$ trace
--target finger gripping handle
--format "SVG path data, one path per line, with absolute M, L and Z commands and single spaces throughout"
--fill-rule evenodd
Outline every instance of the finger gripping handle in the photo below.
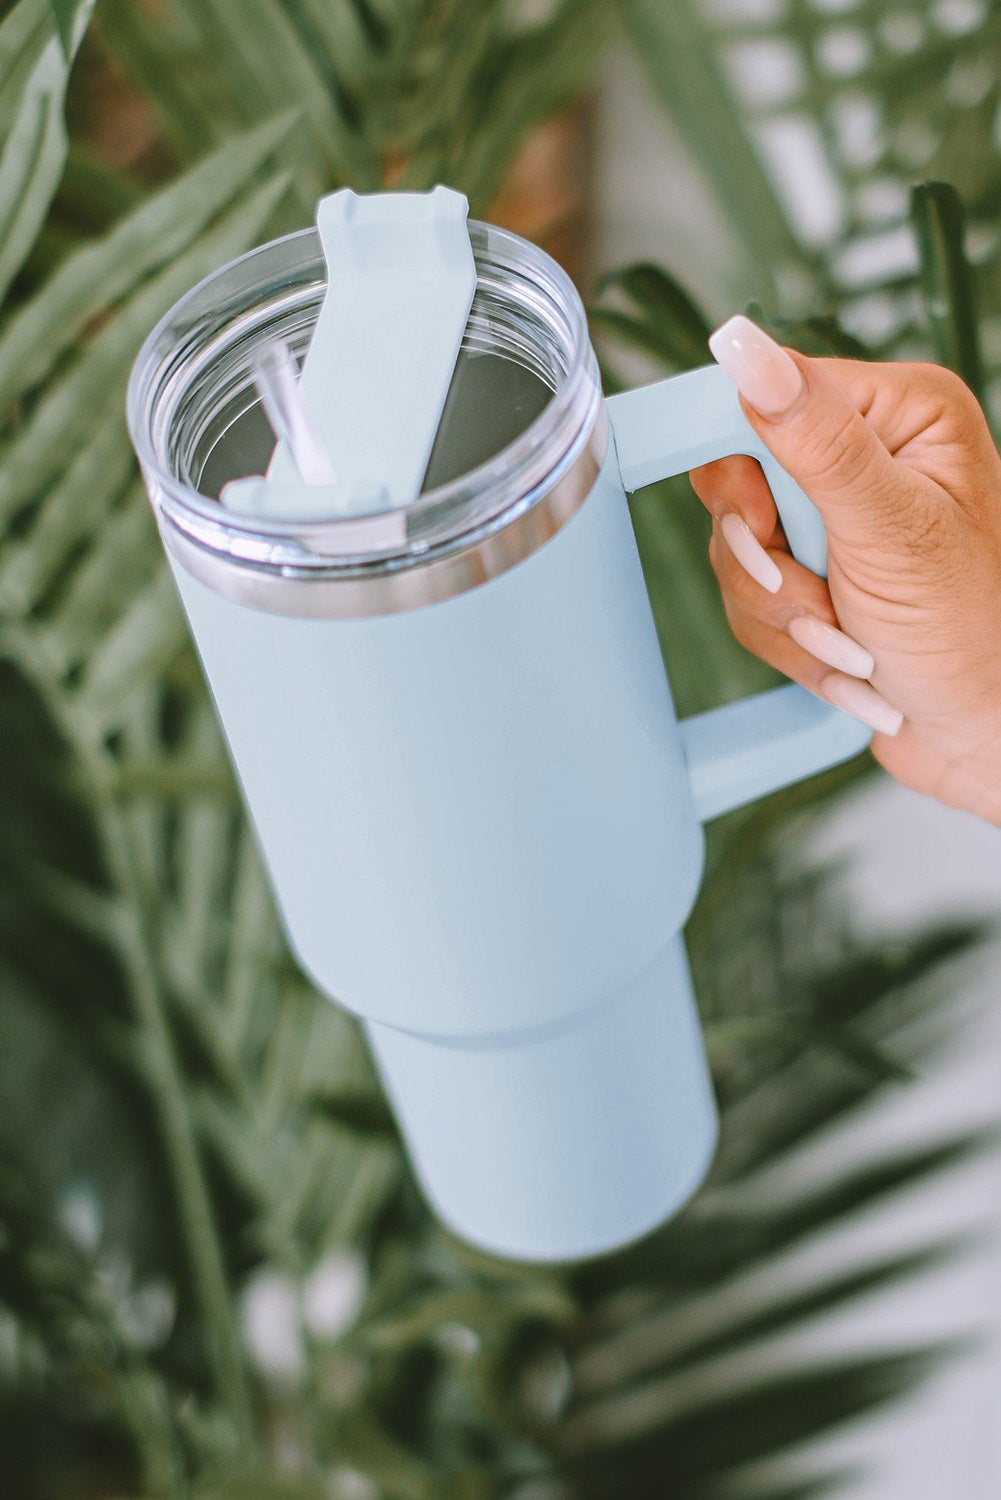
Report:
M 747 454 L 759 460 L 770 487 L 793 557 L 820 576 L 826 578 L 826 539 L 821 517 L 807 496 L 778 463 L 746 420 L 733 382 L 719 366 L 708 366 L 610 398 L 606 402 L 623 484 L 627 492 L 733 454 Z M 696 811 L 703 820 L 848 759 L 868 744 L 872 730 L 799 687 L 790 686 L 686 720 L 681 728 Z
M 777 462 L 744 417 L 733 382 L 720 367 L 713 364 L 609 399 L 607 403 L 624 488 L 629 492 L 660 479 L 685 472 L 716 459 L 736 454 L 747 454 L 759 460 L 767 479 L 794 558 L 820 576 L 826 578 L 826 540 L 821 516 L 802 490 Z

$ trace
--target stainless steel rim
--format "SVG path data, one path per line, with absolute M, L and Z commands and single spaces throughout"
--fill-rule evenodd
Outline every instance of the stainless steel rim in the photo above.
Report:
M 518 565 L 552 538 L 572 519 L 590 493 L 604 462 L 608 441 L 608 425 L 603 402 L 598 392 L 590 420 L 560 464 L 523 498 L 514 512 L 481 535 L 457 537 L 447 549 L 436 550 L 423 560 L 415 561 L 412 555 L 400 559 L 400 566 L 386 565 L 323 569 L 312 567 L 276 569 L 235 560 L 199 543 L 175 524 L 170 515 L 158 507 L 157 518 L 165 546 L 187 572 L 220 595 L 250 608 L 297 618 L 353 618 L 395 614 L 443 601 L 485 584 Z

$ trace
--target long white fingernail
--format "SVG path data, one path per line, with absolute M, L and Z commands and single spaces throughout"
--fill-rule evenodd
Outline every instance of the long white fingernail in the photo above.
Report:
M 793 616 L 786 626 L 788 634 L 801 646 L 820 661 L 860 679 L 868 678 L 874 670 L 874 659 L 870 653 L 840 630 L 813 616 L 806 614 Z
M 751 320 L 744 315 L 735 315 L 719 327 L 708 339 L 711 354 L 732 379 L 740 392 L 750 404 L 766 416 L 780 417 L 793 406 L 803 387 L 803 380 L 799 368 L 787 352 Z
M 747 524 L 734 512 L 728 512 L 720 518 L 720 527 L 728 546 L 736 559 L 753 579 L 773 594 L 778 592 L 782 583 L 782 574 L 778 567 L 754 536 Z
M 891 736 L 896 735 L 903 722 L 903 713 L 892 707 L 870 683 L 836 672 L 825 677 L 820 684 L 820 691 L 829 702 L 852 715 L 875 730 Z

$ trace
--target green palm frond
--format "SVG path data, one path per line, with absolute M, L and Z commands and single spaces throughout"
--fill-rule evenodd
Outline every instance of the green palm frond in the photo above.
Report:
M 688 0 L 666 6 L 657 0 L 619 0 L 618 7 L 639 59 L 646 68 L 657 97 L 679 127 L 711 185 L 724 215 L 738 226 L 737 243 L 745 247 L 745 294 L 773 303 L 776 273 L 807 258 L 788 220 L 744 122 L 735 108 L 719 49 L 702 7 Z
M 638 1494 L 744 1496 L 741 1472 L 886 1401 L 897 1400 L 962 1345 L 867 1352 L 841 1362 L 824 1358 L 824 1320 L 843 1307 L 923 1274 L 971 1246 L 963 1237 L 950 1237 L 876 1257 L 836 1258 L 822 1275 L 799 1251 L 910 1190 L 991 1143 L 989 1137 L 932 1138 L 904 1151 L 860 1155 L 851 1124 L 859 1109 L 888 1086 L 883 1077 L 819 1034 L 793 1041 L 787 1029 L 776 1052 L 742 1053 L 737 1070 L 716 1072 L 723 1110 L 721 1147 L 709 1182 L 690 1206 L 649 1240 L 608 1263 L 581 1271 L 574 1282 L 583 1309 L 572 1354 L 573 1400 L 551 1435 L 553 1450 L 585 1496 L 609 1494 L 615 1482 Z M 799 977 L 794 992 L 823 994 L 822 1016 L 838 1001 L 863 1029 L 867 1046 L 896 1058 L 898 1030 L 938 1001 L 943 986 L 927 986 L 930 964 L 951 975 L 968 936 L 955 932 L 901 951 L 891 965 L 877 950 Z M 820 1175 L 784 1172 L 784 1165 L 819 1138 L 843 1142 L 839 1165 Z M 789 982 L 756 1002 L 766 1016 L 788 1009 Z M 717 1019 L 707 1022 L 711 1053 L 717 1027 L 727 1030 L 733 1001 L 720 996 Z M 811 1356 L 805 1358 L 803 1333 L 813 1329 Z
M 910 194 L 910 217 L 918 247 L 920 270 L 919 283 L 937 362 L 951 368 L 963 378 L 976 395 L 983 399 L 984 374 L 971 272 L 965 253 L 965 214 L 958 194 L 953 184 L 929 182 L 917 185 Z
M 80 42 L 95 0 L 81 0 L 73 7 L 62 7 L 69 47 L 56 31 L 55 15 L 47 0 L 33 0 L 33 4 L 17 4 L 0 25 L 0 133 L 4 141 L 0 164 L 0 299 L 4 296 L 36 240 L 62 173 L 68 146 L 63 110 L 71 58 Z
M 592 75 L 610 29 L 599 0 L 560 0 L 535 19 L 503 0 L 372 5 L 356 0 L 297 0 L 293 5 L 276 0 L 169 0 L 154 13 L 128 0 L 103 0 L 100 19 L 103 40 L 155 108 L 158 120 L 178 155 L 185 160 L 226 135 L 291 107 L 303 113 L 290 162 L 306 219 L 319 193 L 339 184 L 369 192 L 389 183 L 419 191 L 443 181 L 467 193 L 474 213 L 483 211 L 498 191 L 512 159 L 537 126 L 576 99 Z
M 789 317 L 825 309 L 878 356 L 891 357 L 928 349 L 925 315 L 940 316 L 943 260 L 934 289 L 929 277 L 933 237 L 941 232 L 967 251 L 969 289 L 953 287 L 994 323 L 1001 286 L 1001 150 L 995 125 L 1001 94 L 996 58 L 1001 35 L 998 6 L 948 7 L 924 0 L 893 12 L 870 4 L 831 14 L 805 0 L 791 0 L 788 7 L 704 7 L 690 0 L 660 7 L 655 0 L 620 0 L 619 10 L 661 101 L 713 186 L 718 213 L 748 251 L 737 294 Z M 953 209 L 910 201 L 914 182 L 948 183 L 966 207 L 965 235 Z M 995 338 L 984 352 L 986 405 L 992 421 L 1001 421 L 998 392 L 1001 355 Z M 934 352 L 978 384 L 978 359 L 936 339 Z M 801 154 L 790 175 L 775 165 L 792 135 Z M 719 287 L 722 308 L 732 299 L 732 287 Z M 964 320 L 966 348 L 973 331 Z

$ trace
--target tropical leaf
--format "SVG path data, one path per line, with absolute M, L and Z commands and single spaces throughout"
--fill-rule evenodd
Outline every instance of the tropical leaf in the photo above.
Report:
M 64 25 L 68 25 L 69 46 L 60 41 L 53 10 L 47 0 L 21 0 L 0 24 L 0 130 L 4 141 L 0 162 L 0 301 L 34 244 L 61 176 L 68 146 L 63 110 L 70 60 L 81 39 L 95 0 L 82 0 L 60 7 Z
M 795 1371 L 739 1387 L 727 1381 L 724 1370 L 708 1371 L 696 1382 L 668 1381 L 595 1411 L 580 1414 L 562 1435 L 561 1451 L 572 1454 L 571 1469 L 581 1493 L 590 1499 L 627 1493 L 641 1500 L 670 1493 L 682 1498 L 700 1493 L 707 1470 L 722 1479 L 728 1471 L 758 1461 L 901 1397 L 955 1349 L 943 1348 L 918 1354 L 907 1352 Z
M 990 420 L 1000 421 L 995 344 L 983 350 L 983 382 L 971 336 L 970 306 L 981 296 L 981 322 L 995 316 L 1001 258 L 1001 155 L 994 123 L 1001 98 L 1001 81 L 991 63 L 1001 39 L 1001 17 L 996 6 L 944 7 L 922 0 L 893 15 L 857 8 L 835 25 L 823 11 L 797 13 L 795 24 L 781 7 L 701 6 L 689 0 L 664 8 L 643 0 L 621 0 L 622 13 L 665 109 L 715 186 L 715 207 L 737 243 L 753 247 L 738 281 L 717 286 L 721 302 L 758 302 L 769 319 L 836 314 L 839 327 L 880 358 L 923 350 L 965 371 L 974 387 L 983 390 Z M 949 184 L 965 207 L 965 236 L 956 210 L 921 189 L 910 207 L 914 181 Z M 948 278 L 953 323 L 947 330 L 940 295 Z M 761 290 L 762 266 L 772 267 L 778 280 Z M 703 53 L 714 76 L 707 87 Z
M 681 285 L 661 268 L 650 264 L 639 264 L 606 274 L 599 283 L 598 292 L 607 300 L 594 302 L 589 309 L 591 327 L 621 346 L 637 349 L 653 357 L 663 366 L 664 372 L 685 370 L 707 363 L 707 338 L 712 330 L 704 315 Z M 609 294 L 616 294 L 628 310 L 606 305 Z
M 979 397 L 982 393 L 984 379 L 970 269 L 966 260 L 963 207 L 956 189 L 948 183 L 921 183 L 911 191 L 910 218 L 915 232 L 920 262 L 920 286 L 938 362 L 956 371 Z
M 739 227 L 738 242 L 747 248 L 746 294 L 773 303 L 776 275 L 789 265 L 801 266 L 810 260 L 791 229 L 773 185 L 763 167 L 746 125 L 733 105 L 731 91 L 703 9 L 687 0 L 666 6 L 655 0 L 619 0 L 618 8 L 634 48 L 660 100 L 692 148 L 724 214 Z
M 290 159 L 303 213 L 310 217 L 318 192 L 342 183 L 369 192 L 388 182 L 419 191 L 443 181 L 468 193 L 475 214 L 486 209 L 520 148 L 539 124 L 575 100 L 592 76 L 609 33 L 605 8 L 595 0 L 563 0 L 534 19 L 500 0 L 481 0 L 473 6 L 442 0 L 423 5 L 385 4 L 385 14 L 356 0 L 299 0 L 294 6 L 268 0 L 213 0 L 207 5 L 168 0 L 155 15 L 127 0 L 102 0 L 101 23 L 104 42 L 153 103 L 168 138 L 183 155 L 284 108 L 301 108 L 305 118 Z M 186 60 L 183 72 L 171 65 L 180 52 Z
M 49 0 L 50 6 L 58 35 L 60 39 L 67 64 L 72 64 L 76 43 L 80 40 L 76 37 L 78 4 L 73 0 Z
M 183 292 L 254 239 L 287 189 L 287 178 L 279 175 L 252 192 L 150 281 L 140 286 L 81 354 L 61 381 L 48 388 L 1 451 L 4 471 L 0 479 L 0 518 L 7 522 L 25 503 L 58 478 L 92 429 L 93 412 L 121 390 L 121 380 L 151 326 Z
M 22 397 L 52 370 L 68 349 L 98 320 L 153 273 L 183 253 L 224 205 L 238 199 L 296 122 L 293 115 L 285 115 L 221 147 L 185 175 L 153 195 L 117 224 L 105 239 L 85 245 L 63 263 L 42 289 L 4 325 L 0 350 L 0 410 Z M 39 328 L 49 331 L 49 342 L 39 344 Z

